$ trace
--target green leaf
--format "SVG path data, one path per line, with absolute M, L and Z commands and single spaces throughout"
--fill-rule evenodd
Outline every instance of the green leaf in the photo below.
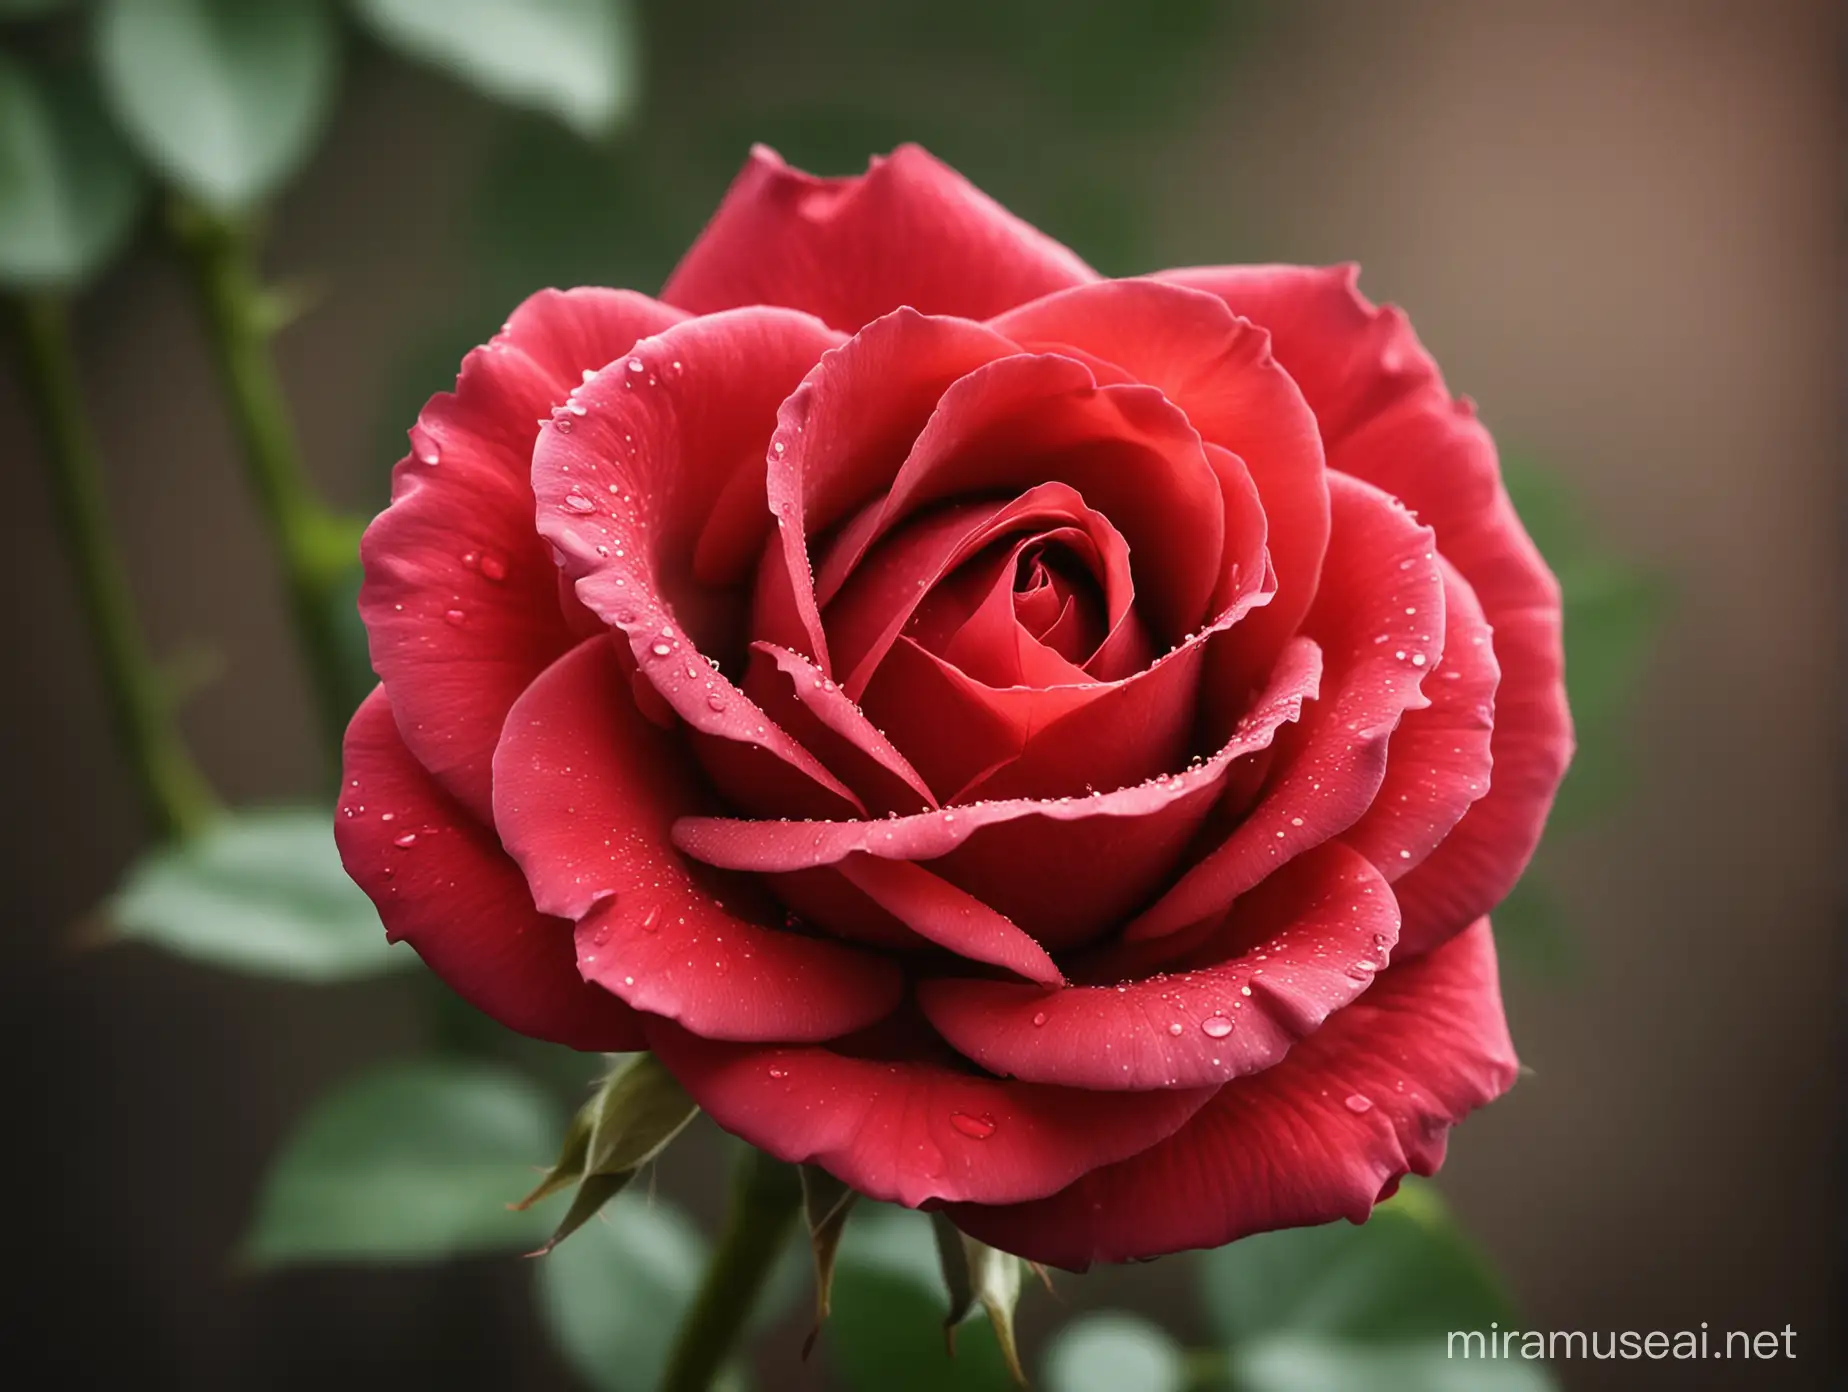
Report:
M 855 1392 L 1012 1392 L 1014 1385 L 991 1325 L 982 1320 L 961 1330 L 953 1358 L 944 1338 L 943 1317 L 947 1295 L 929 1219 L 924 1215 L 862 1200 L 837 1255 L 832 1314 L 824 1338 L 830 1360 Z
M 153 850 L 132 867 L 106 913 L 123 937 L 145 941 L 186 957 L 245 973 L 310 982 L 325 982 L 376 975 L 410 964 L 410 954 L 390 952 L 375 909 L 342 868 L 333 839 L 332 814 L 320 807 L 278 807 L 237 812 L 214 823 L 198 839 Z
M 479 1250 L 531 1248 L 551 1222 L 546 1214 L 510 1211 L 507 1203 L 530 1182 L 531 1160 L 557 1131 L 557 1105 L 537 1086 L 504 1068 L 448 1062 L 412 1062 L 381 1066 L 335 1089 L 307 1114 L 270 1168 L 246 1250 L 251 1261 L 264 1266 L 311 1262 L 396 1262 L 426 1260 Z
M 609 1204 L 602 1221 L 539 1262 L 535 1292 L 541 1316 L 570 1365 L 599 1392 L 650 1392 L 659 1385 L 679 1322 L 696 1289 L 705 1261 L 705 1243 L 694 1224 L 671 1205 L 630 1193 Z
M 34 72 L 0 54 L 0 282 L 13 287 L 44 288 L 75 284 L 98 268 L 123 244 L 134 223 L 142 202 L 142 181 L 130 155 L 111 127 L 89 83 L 75 74 L 52 76 Z
M 338 31 L 322 0 L 104 0 L 95 18 L 96 55 L 108 95 L 129 136 L 147 158 L 181 188 L 224 213 L 246 209 L 274 192 L 306 158 L 330 111 L 337 77 Z
M 1203 1256 L 1203 1288 L 1209 1315 L 1230 1349 L 1234 1384 L 1244 1392 L 1295 1392 L 1299 1389 L 1366 1386 L 1386 1392 L 1448 1386 L 1550 1386 L 1542 1365 L 1527 1365 L 1538 1384 L 1446 1383 L 1433 1380 L 1447 1360 L 1447 1333 L 1510 1326 L 1514 1313 L 1484 1260 L 1462 1233 L 1433 1188 L 1410 1180 L 1361 1227 L 1341 1222 L 1249 1237 Z M 1376 1365 L 1381 1369 L 1378 1381 L 1350 1384 L 1331 1381 L 1342 1368 Z M 1407 1380 L 1388 1381 L 1402 1369 Z
M 1045 1387 L 1050 1392 L 1182 1392 L 1187 1380 L 1184 1350 L 1169 1334 L 1148 1320 L 1127 1313 L 1106 1312 L 1081 1316 L 1064 1326 L 1052 1339 L 1045 1356 Z
M 639 81 L 639 57 L 629 0 L 354 0 L 358 16 L 378 39 L 408 57 L 438 67 L 497 101 L 550 114 L 585 137 L 603 136 L 617 127 L 634 109 Z

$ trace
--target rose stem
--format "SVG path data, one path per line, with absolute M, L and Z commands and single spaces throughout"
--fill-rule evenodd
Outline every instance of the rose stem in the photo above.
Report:
M 57 526 L 70 561 L 120 747 L 129 764 L 148 823 L 164 838 L 196 833 L 213 814 L 217 800 L 190 755 L 173 718 L 170 685 L 148 651 L 137 622 L 128 579 L 112 539 L 98 451 L 85 414 L 65 302 L 49 293 L 9 297 L 8 303 L 25 392 L 39 432 Z
M 290 610 L 304 654 L 319 716 L 333 763 L 338 766 L 342 738 L 352 707 L 344 675 L 343 646 L 334 593 L 354 557 L 358 525 L 322 504 L 304 468 L 269 341 L 275 328 L 274 302 L 263 288 L 256 264 L 256 241 L 246 222 L 178 201 L 169 220 L 170 231 L 190 266 L 211 342 L 226 387 L 250 482 L 281 559 Z
M 660 1392 L 705 1392 L 735 1346 L 771 1268 L 793 1228 L 802 1199 L 798 1170 L 751 1146 L 739 1159 L 726 1229 L 708 1265 L 701 1286 L 678 1331 Z

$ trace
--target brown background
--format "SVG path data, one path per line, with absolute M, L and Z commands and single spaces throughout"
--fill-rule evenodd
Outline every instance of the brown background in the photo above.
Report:
M 1551 851 L 1586 965 L 1578 983 L 1511 982 L 1510 1011 L 1532 1077 L 1456 1136 L 1443 1184 L 1504 1269 L 1537 1328 L 1797 1328 L 1798 1365 L 1569 1365 L 1569 1388 L 1835 1386 L 1843 1238 L 1840 848 L 1843 268 L 1842 14 L 1820 2 L 1328 2 L 1294 6 L 1158 160 L 1163 259 L 1361 259 L 1370 293 L 1405 304 L 1457 387 L 1477 398 L 1492 427 L 1568 475 L 1607 544 L 1668 576 L 1675 598 L 1633 721 L 1634 791 L 1617 817 Z M 309 1387 L 337 1375 L 362 1386 L 538 1388 L 569 1385 L 526 1319 L 518 1269 L 488 1261 L 420 1275 L 326 1273 L 238 1282 L 225 1269 L 264 1158 L 305 1098 L 342 1071 L 413 1042 L 404 982 L 325 993 L 231 980 L 132 949 L 74 954 L 65 927 L 96 903 L 140 841 L 128 786 L 118 773 L 12 377 L 0 377 L 0 454 L 8 487 L 0 549 L 9 666 L 0 731 L 7 790 L 0 887 L 11 928 L 0 941 L 0 1036 L 7 1077 L 11 1295 L 0 1321 L 7 1341 L 52 1360 L 40 1386 Z M 190 307 L 169 265 L 145 255 L 115 273 L 83 307 L 83 347 L 121 529 L 147 622 L 163 647 L 203 641 L 229 660 L 186 720 L 206 766 L 233 800 L 278 797 L 313 786 L 310 712 Z M 470 172 L 472 106 L 439 81 L 373 65 L 355 76 L 331 142 L 280 211 L 273 268 L 324 278 L 329 296 L 281 345 L 309 456 L 331 493 L 357 507 L 377 481 L 382 386 L 458 284 L 445 239 Z M 1102 1278 L 1115 1299 L 1169 1297 L 1181 1278 L 1162 1266 Z

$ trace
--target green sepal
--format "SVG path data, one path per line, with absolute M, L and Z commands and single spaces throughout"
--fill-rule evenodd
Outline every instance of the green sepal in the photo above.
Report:
M 580 1227 L 626 1186 L 635 1173 L 671 1143 L 699 1111 L 697 1105 L 653 1054 L 642 1053 L 617 1065 L 569 1124 L 557 1159 L 531 1193 L 513 1207 L 522 1209 L 573 1186 L 577 1189 L 566 1215 L 546 1243 L 534 1255 L 544 1255 Z
M 800 1169 L 806 1223 L 815 1272 L 816 1308 L 814 1324 L 803 1345 L 803 1355 L 806 1359 L 830 1313 L 833 1279 L 838 1249 L 858 1193 L 823 1169 L 805 1164 Z
M 955 1328 L 980 1307 L 987 1313 L 1009 1371 L 1018 1386 L 1028 1385 L 1018 1352 L 1013 1316 L 1021 1291 L 1023 1264 L 1020 1258 L 991 1248 L 964 1234 L 939 1213 L 931 1216 L 944 1280 L 949 1292 L 950 1308 L 944 1323 L 946 1339 L 953 1353 Z

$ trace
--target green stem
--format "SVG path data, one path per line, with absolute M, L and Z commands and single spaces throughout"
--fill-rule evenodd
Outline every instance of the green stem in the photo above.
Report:
M 706 1392 L 733 1350 L 772 1267 L 793 1228 L 802 1201 L 798 1170 L 752 1147 L 740 1158 L 727 1228 L 707 1268 L 702 1286 L 680 1327 L 660 1392 Z
M 148 822 L 163 837 L 185 836 L 197 831 L 212 815 L 216 799 L 192 759 L 173 720 L 167 682 L 146 648 L 136 618 L 128 579 L 112 541 L 98 453 L 84 409 L 65 303 L 52 295 L 36 294 L 8 299 L 23 383 L 40 436 L 57 522 L 73 571 L 120 746 L 130 765 Z
M 192 205 L 178 204 L 170 227 L 190 266 L 215 355 L 227 391 L 249 478 L 281 558 L 289 608 L 303 649 L 321 723 L 335 764 L 351 708 L 335 594 L 344 572 L 352 563 L 357 530 L 350 522 L 324 507 L 305 471 L 271 349 L 273 314 L 258 271 L 255 239 L 246 223 Z

